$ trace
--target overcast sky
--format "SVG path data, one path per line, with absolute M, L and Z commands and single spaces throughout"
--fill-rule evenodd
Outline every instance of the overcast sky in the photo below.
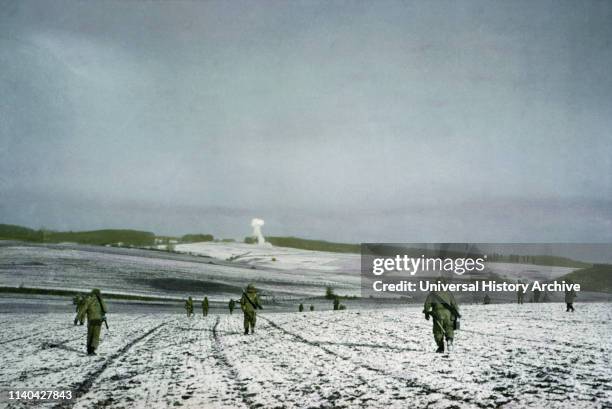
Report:
M 481 241 L 509 242 L 560 241 L 612 242 L 612 2 L 606 1 L 401 1 L 301 1 L 0 1 L 0 222 L 56 229 L 138 228 L 168 235 L 207 231 L 219 237 L 241 238 L 250 233 L 250 218 L 264 218 L 263 234 L 288 235 L 344 241 Z

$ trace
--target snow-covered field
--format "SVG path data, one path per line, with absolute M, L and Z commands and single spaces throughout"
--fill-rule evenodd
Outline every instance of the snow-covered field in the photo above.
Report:
M 223 260 L 231 259 L 266 269 L 276 269 L 292 271 L 302 274 L 311 275 L 322 272 L 331 273 L 350 273 L 359 274 L 361 267 L 361 254 L 338 253 L 304 250 L 272 246 L 268 243 L 263 246 L 240 243 L 201 242 L 199 243 L 179 244 L 175 246 L 175 250 L 183 253 L 204 255 Z M 515 280 L 519 278 L 527 280 L 550 280 L 569 273 L 575 268 L 514 263 L 486 262 L 486 273 L 492 273 L 498 276 Z M 433 274 L 421 271 L 418 273 L 421 277 Z M 434 276 L 439 276 L 438 272 L 433 272 Z
M 186 253 L 205 255 L 223 260 L 231 259 L 253 265 L 275 269 L 298 271 L 344 272 L 360 272 L 360 258 L 359 254 L 325 252 L 305 250 L 274 246 L 268 243 L 264 245 L 256 245 L 241 243 L 200 242 L 200 243 L 177 244 L 174 251 Z
M 268 268 L 253 268 L 247 264 L 226 262 L 224 258 L 216 259 L 135 249 L 121 249 L 74 245 L 67 246 L 55 245 L 44 246 L 17 243 L 0 246 L 0 286 L 48 288 L 56 289 L 89 290 L 96 286 L 108 292 L 177 297 L 184 297 L 192 282 L 197 281 L 210 288 L 206 292 L 209 298 L 223 300 L 238 295 L 247 283 L 255 282 L 258 288 L 270 294 L 294 296 L 321 296 L 328 285 L 333 286 L 341 294 L 358 294 L 360 289 L 359 271 L 345 272 L 310 271 L 306 272 Z
M 138 315 L 109 314 L 110 332 L 105 330 L 99 356 L 89 358 L 84 354 L 85 328 L 71 326 L 71 314 L 0 314 L 0 388 L 72 388 L 77 390 L 77 399 L 65 407 L 153 408 L 175 406 L 195 408 L 504 408 L 599 408 L 612 406 L 612 327 L 611 304 L 578 304 L 576 313 L 565 313 L 562 304 L 465 306 L 461 332 L 457 333 L 455 351 L 445 355 L 435 354 L 430 322 L 424 320 L 419 307 L 390 310 L 268 314 L 259 314 L 256 335 L 242 335 L 242 314 L 188 318 L 183 316 L 155 314 Z
M 212 300 L 226 300 L 240 293 L 248 282 L 255 282 L 258 288 L 266 293 L 282 298 L 312 297 L 322 295 L 326 286 L 331 286 L 340 295 L 359 295 L 361 291 L 360 264 L 360 255 L 301 250 L 270 246 L 261 246 L 238 243 L 217 243 L 209 242 L 176 245 L 176 249 L 180 254 L 138 249 L 123 249 L 78 245 L 37 245 L 22 243 L 4 243 L 0 242 L 0 286 L 23 287 L 88 291 L 95 286 L 109 292 L 164 297 L 184 298 L 187 292 L 193 290 L 204 293 Z M 513 280 L 519 278 L 531 280 L 556 278 L 574 270 L 570 268 L 504 263 L 487 263 L 488 272 Z

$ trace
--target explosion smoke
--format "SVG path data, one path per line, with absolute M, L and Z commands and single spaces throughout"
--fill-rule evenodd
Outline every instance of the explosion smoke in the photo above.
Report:
M 256 218 L 255 218 L 251 220 L 251 225 L 253 228 L 253 236 L 257 237 L 257 241 L 259 245 L 266 244 L 265 238 L 264 237 L 261 231 L 261 228 L 264 224 L 264 220 Z

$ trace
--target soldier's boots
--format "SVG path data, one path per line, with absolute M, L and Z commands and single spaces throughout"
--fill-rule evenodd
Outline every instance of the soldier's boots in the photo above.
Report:
M 96 355 L 95 351 L 96 350 L 90 347 L 88 347 L 87 350 L 87 355 Z
M 248 335 L 249 333 L 249 332 L 248 328 L 245 328 L 244 335 Z
M 438 344 L 438 350 L 437 348 L 436 353 L 444 353 L 445 351 L 444 345 L 444 341 L 443 340 L 439 343 Z
M 451 353 L 454 347 L 453 343 L 453 339 L 452 338 L 448 338 L 450 339 L 447 339 L 447 351 Z

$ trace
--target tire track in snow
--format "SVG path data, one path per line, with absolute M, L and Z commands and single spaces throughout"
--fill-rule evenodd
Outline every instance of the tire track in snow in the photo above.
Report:
M 520 337 L 501 335 L 474 330 L 466 329 L 461 329 L 456 331 L 470 334 L 481 335 L 496 338 L 500 338 L 504 340 L 512 340 L 540 344 L 550 347 L 556 347 L 576 350 L 577 349 L 584 349 L 584 345 L 576 344 L 570 342 L 549 340 L 550 341 L 532 339 Z M 410 340 L 392 332 L 391 336 L 396 339 L 402 341 L 410 341 Z M 419 327 L 429 329 L 428 325 L 424 323 L 414 323 L 416 327 Z M 523 362 L 518 362 L 521 364 L 533 368 L 540 368 L 540 366 L 535 365 Z M 556 352 L 560 351 L 552 349 Z
M 524 338 L 512 337 L 507 337 L 499 335 L 491 334 L 473 330 L 462 329 L 458 331 L 479 335 L 483 335 L 497 338 L 518 340 L 523 341 L 531 341 L 537 343 L 541 343 L 546 345 L 546 341 L 530 340 Z M 516 363 L 532 370 L 541 370 L 545 369 L 547 365 L 545 362 L 541 363 L 537 363 L 527 362 L 521 359 L 513 361 Z M 411 340 L 400 336 L 396 334 L 389 334 L 396 339 L 407 342 Z M 471 354 L 471 352 L 453 351 L 453 355 Z M 426 326 L 426 324 L 417 323 L 416 326 Z
M 48 332 L 46 331 L 39 331 L 32 334 L 27 335 L 10 339 L 8 340 L 0 341 L 0 345 L 2 345 L 21 340 L 36 337 L 42 334 L 44 334 Z M 55 344 L 51 343 L 43 343 L 43 346 L 49 346 L 53 347 L 55 345 L 62 345 L 75 339 L 76 338 L 72 338 Z
M 140 336 L 127 343 L 124 347 L 111 356 L 97 369 L 88 374 L 85 380 L 74 387 L 75 392 L 75 396 L 73 400 L 61 403 L 53 407 L 57 409 L 71 408 L 76 404 L 78 399 L 88 393 L 94 383 L 107 368 L 119 358 L 126 353 L 136 344 L 149 336 L 168 323 L 161 323 L 161 324 L 151 329 Z
M 508 339 L 526 342 L 536 343 L 548 345 L 551 344 L 555 344 L 562 347 L 570 347 L 573 349 L 583 349 L 585 345 L 577 344 L 565 341 L 543 340 L 538 340 L 520 337 L 502 335 L 492 334 L 480 331 L 464 329 L 460 331 L 468 333 L 472 333 L 477 335 L 481 335 L 498 338 Z
M 8 344 L 8 343 L 24 339 L 35 337 L 39 336 L 39 335 L 47 333 L 47 331 L 38 331 L 27 335 L 18 337 L 7 340 L 0 341 L 0 345 Z
M 272 328 L 264 322 L 265 331 L 261 330 L 257 334 L 267 334 L 253 339 L 249 336 L 240 337 L 246 342 L 233 343 L 229 349 L 246 347 L 246 351 L 242 351 L 247 357 L 251 355 L 253 364 L 258 369 L 252 381 L 254 387 L 262 387 L 254 399 L 260 407 L 273 408 L 304 408 L 369 407 L 367 402 L 372 400 L 372 396 L 367 396 L 375 387 L 369 386 L 370 380 L 364 377 L 351 365 L 336 365 L 337 357 L 328 354 L 319 348 L 308 346 L 300 346 L 293 337 Z M 394 387 L 389 393 L 397 392 L 393 395 L 399 395 L 403 392 L 402 387 L 393 380 L 381 380 L 381 383 L 390 384 Z M 271 341 L 278 343 L 279 348 L 272 354 L 266 353 L 266 347 Z M 401 396 L 398 400 L 405 399 Z
M 316 341 L 307 340 L 310 344 L 334 346 L 358 347 L 387 349 L 390 351 L 404 351 L 409 352 L 410 348 L 403 348 L 390 346 L 390 347 L 374 345 L 363 343 Z M 550 364 L 546 362 L 539 362 L 536 360 L 530 360 L 526 361 L 516 356 L 511 356 L 515 363 L 528 369 L 528 373 L 537 376 L 544 371 L 550 371 Z M 467 332 L 475 334 L 479 334 L 502 338 L 515 338 L 521 341 L 530 341 L 547 345 L 547 343 L 539 340 L 531 340 L 527 338 L 511 337 L 507 337 L 471 330 L 462 330 L 462 332 Z M 553 345 L 548 345 L 553 352 L 561 352 L 568 346 L 563 342 L 553 342 Z M 387 334 L 398 340 L 409 342 L 409 339 L 393 334 Z M 505 370 L 500 371 L 493 367 L 492 370 L 499 374 L 499 378 L 503 378 L 506 374 Z M 425 323 L 413 323 L 418 327 L 426 330 L 428 326 Z M 454 351 L 452 355 L 463 355 L 467 354 L 459 351 Z M 531 380 L 521 383 L 527 385 L 535 382 Z M 505 390 L 502 396 L 507 397 L 509 390 Z M 416 352 L 424 352 L 424 349 L 412 349 Z M 352 327 L 339 322 L 339 325 L 349 328 Z M 461 379 L 454 379 L 459 383 Z M 445 393 L 448 397 L 452 395 Z
M 306 341 L 310 342 L 314 342 L 318 345 L 357 347 L 387 349 L 391 351 L 404 352 L 426 352 L 424 349 L 418 348 L 397 347 L 388 345 L 376 345 L 364 343 L 353 343 L 349 342 L 345 343 L 326 341 Z M 553 347 L 567 348 L 571 346 L 578 348 L 577 344 L 562 342 L 553 342 L 552 345 L 546 341 L 524 338 L 492 334 L 473 330 L 464 329 L 460 331 L 478 335 L 482 335 L 496 338 L 509 339 L 546 345 L 549 347 Z M 532 370 L 542 370 L 546 367 L 545 363 L 533 363 L 522 360 L 514 361 L 523 366 Z M 386 334 L 399 341 L 406 342 L 411 342 L 411 340 L 395 333 Z M 354 326 L 344 323 L 342 319 L 331 320 L 333 324 L 342 326 L 346 328 L 352 328 Z M 411 325 L 428 330 L 430 326 L 423 322 L 419 322 L 411 321 Z M 453 355 L 462 354 L 460 351 L 454 351 Z M 553 348 L 553 351 L 559 352 L 559 350 Z M 584 349 L 584 346 L 579 347 Z
M 82 335 L 79 335 L 74 337 L 68 338 L 62 341 L 56 342 L 43 342 L 41 345 L 43 349 L 54 348 L 60 348 L 64 347 L 67 343 L 78 340 L 83 338 Z
M 380 375 L 387 376 L 407 384 L 407 386 L 424 391 L 427 394 L 443 394 L 453 401 L 460 401 L 469 405 L 474 405 L 480 408 L 489 408 L 490 405 L 470 400 L 464 399 L 463 397 L 444 391 L 436 390 L 426 384 L 418 382 L 413 379 L 408 379 L 396 376 L 381 369 L 373 367 L 367 364 L 352 362 L 351 363 L 362 368 Z M 261 318 L 265 320 L 274 328 L 298 340 L 298 341 L 314 347 L 317 347 L 329 354 L 345 361 L 350 361 L 349 357 L 344 356 L 321 345 L 322 343 L 311 341 L 299 335 L 287 330 L 268 318 L 261 316 Z M 332 345 L 335 343 L 328 343 Z
M 1 345 L 16 341 L 32 337 L 38 335 L 42 333 L 42 331 L 34 334 L 33 334 L 10 339 L 9 340 L 1 341 L 0 344 Z
M 419 349 L 404 347 L 395 346 L 386 344 L 373 344 L 369 343 L 349 342 L 316 341 L 317 346 L 322 345 L 356 347 L 361 347 L 381 349 L 386 349 L 401 352 L 426 352 L 422 349 Z M 341 320 L 334 320 L 329 323 L 343 326 L 347 328 L 353 329 L 355 327 L 352 325 L 348 325 L 344 324 Z M 407 341 L 407 340 L 394 334 L 387 334 L 403 342 Z M 274 323 L 279 326 L 283 324 L 278 324 Z M 313 340 L 308 342 L 314 342 Z M 237 333 L 231 333 L 234 334 L 239 334 Z
M 18 376 L 13 378 L 7 379 L 5 382 L 8 384 L 19 381 L 23 381 L 35 378 L 39 376 L 43 376 L 49 374 L 49 369 L 45 368 L 37 369 L 25 371 L 25 370 Z M 67 365 L 62 369 L 80 368 L 80 364 L 74 364 L 72 365 Z
M 220 317 L 218 314 L 216 317 L 215 323 L 212 329 L 212 333 L 214 342 L 212 346 L 213 348 L 213 354 L 218 361 L 226 368 L 230 375 L 230 379 L 233 379 L 238 388 L 238 392 L 241 400 L 248 408 L 259 408 L 263 406 L 260 404 L 256 404 L 249 394 L 247 392 L 247 383 L 238 376 L 238 372 L 235 367 L 231 364 L 226 355 L 220 340 L 220 333 L 217 329 L 220 322 Z

